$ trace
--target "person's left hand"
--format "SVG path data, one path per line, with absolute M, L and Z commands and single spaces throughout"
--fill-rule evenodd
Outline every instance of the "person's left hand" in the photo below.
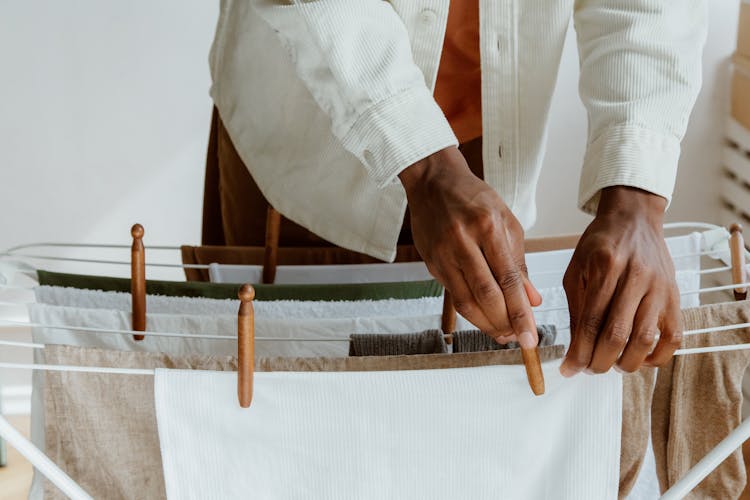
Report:
M 563 375 L 570 377 L 584 370 L 590 373 L 605 373 L 614 365 L 627 372 L 633 372 L 643 364 L 658 366 L 668 361 L 681 342 L 682 334 L 679 291 L 676 284 L 674 266 L 664 240 L 662 225 L 666 199 L 635 188 L 618 186 L 603 189 L 596 217 L 581 237 L 563 281 L 568 301 L 571 323 L 571 344 L 560 370 Z

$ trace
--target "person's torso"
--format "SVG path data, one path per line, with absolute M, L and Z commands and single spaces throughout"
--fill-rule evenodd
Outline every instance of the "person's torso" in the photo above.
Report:
M 398 183 L 379 190 L 357 159 L 343 148 L 331 132 L 331 121 L 296 75 L 290 53 L 273 30 L 254 11 L 248 2 L 224 0 L 210 59 L 213 82 L 211 94 L 236 147 L 265 196 L 284 215 L 340 246 L 387 259 L 395 246 L 406 202 L 403 190 Z M 477 1 L 480 73 L 472 75 L 472 90 L 449 104 L 461 108 L 462 98 L 481 108 L 479 128 L 483 137 L 484 179 L 498 192 L 526 228 L 533 224 L 536 214 L 534 199 L 542 161 L 548 113 L 566 32 L 573 9 L 573 0 L 461 0 L 469 3 Z M 428 88 L 435 90 L 441 58 L 448 56 L 442 49 L 449 10 L 449 0 L 391 0 L 391 6 L 404 23 L 412 43 L 413 62 L 422 70 Z M 447 37 L 448 48 L 464 55 L 443 67 L 453 71 L 467 64 L 476 70 L 476 53 L 470 51 L 473 28 L 451 32 Z M 445 102 L 443 91 L 451 86 L 448 70 L 444 87 L 442 73 L 436 94 L 438 103 Z M 472 117 L 472 109 L 467 108 L 453 116 Z M 454 112 L 445 107 L 449 119 Z M 476 101 L 476 84 L 481 95 Z M 478 130 L 475 121 L 469 130 Z

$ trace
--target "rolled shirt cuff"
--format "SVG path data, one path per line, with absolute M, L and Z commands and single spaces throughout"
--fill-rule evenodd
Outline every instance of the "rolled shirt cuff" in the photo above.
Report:
M 396 176 L 407 167 L 424 158 L 445 148 L 458 145 L 457 139 L 442 111 L 427 88 L 428 87 L 405 90 L 373 105 L 360 116 L 342 140 L 343 146 L 349 151 L 354 153 L 363 164 L 376 184 L 381 188 L 395 181 Z
M 585 156 L 580 183 L 578 205 L 584 211 L 591 214 L 596 214 L 602 188 L 621 185 L 639 188 L 663 197 L 670 203 L 675 184 L 680 151 L 680 141 L 677 136 L 632 125 L 618 125 L 610 128 L 589 144 Z

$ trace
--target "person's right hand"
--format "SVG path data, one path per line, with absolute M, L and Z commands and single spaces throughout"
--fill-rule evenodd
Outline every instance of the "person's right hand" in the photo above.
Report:
M 524 256 L 524 234 L 520 224 L 496 192 L 471 172 L 464 158 L 456 147 L 442 150 L 406 168 L 398 175 L 406 192 L 411 215 L 411 228 L 415 245 L 431 274 L 451 293 L 456 311 L 480 329 L 502 343 L 517 340 L 523 348 L 531 348 L 537 345 L 538 337 L 531 307 L 541 305 L 541 297 L 528 280 Z

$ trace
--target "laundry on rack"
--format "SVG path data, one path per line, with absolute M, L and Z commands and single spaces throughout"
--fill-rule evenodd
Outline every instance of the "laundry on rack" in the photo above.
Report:
M 475 352 L 505 349 L 517 349 L 521 346 L 516 342 L 510 342 L 506 344 L 499 344 L 492 338 L 480 331 L 473 330 L 454 331 L 452 342 L 453 348 L 453 352 Z M 539 340 L 539 346 L 553 345 L 557 337 L 557 332 L 554 325 L 537 325 L 537 332 Z
M 292 300 L 254 301 L 254 309 L 257 317 L 292 318 L 338 318 L 368 316 L 415 316 L 442 313 L 443 301 L 442 296 L 408 299 L 358 300 L 332 301 Z M 100 309 L 131 310 L 131 294 L 124 292 L 107 292 L 66 287 L 39 286 L 34 289 L 36 302 L 51 305 Z M 239 299 L 210 299 L 198 297 L 175 297 L 160 295 L 146 295 L 147 313 L 192 314 L 236 314 L 239 306 Z
M 356 283 L 400 282 L 419 281 L 433 279 L 426 266 L 423 262 L 405 262 L 403 263 L 394 263 L 334 265 L 277 266 L 274 283 L 279 284 L 333 284 Z M 209 277 L 211 282 L 218 283 L 249 283 L 253 284 L 262 283 L 263 265 L 250 266 L 212 263 L 209 267 Z
M 663 491 L 673 485 L 731 431 L 739 425 L 742 400 L 742 379 L 750 360 L 750 350 L 742 350 L 677 356 L 659 370 L 653 399 L 652 418 L 652 437 L 661 487 Z M 689 498 L 738 498 L 746 483 L 746 474 L 741 449 L 737 449 L 694 489 Z M 699 329 L 717 325 L 730 325 L 750 322 L 750 307 L 744 301 L 711 305 L 683 311 L 683 328 L 688 329 Z M 683 347 L 701 347 L 717 345 L 727 345 L 750 342 L 750 328 L 687 336 L 683 342 Z
M 360 283 L 384 281 L 413 281 L 431 278 L 423 262 L 401 262 L 393 264 L 308 265 L 285 265 L 278 263 L 275 283 Z M 531 253 L 527 253 L 525 257 L 529 273 L 538 289 L 561 285 L 562 275 L 573 254 L 573 249 L 560 250 Z M 260 283 L 262 275 L 262 260 L 254 265 L 240 264 L 220 260 L 208 261 L 210 281 L 218 283 Z M 701 233 L 692 233 L 688 235 L 666 238 L 667 246 L 674 258 L 676 271 L 700 271 Z M 237 246 L 233 253 L 242 251 Z
M 236 403 L 236 376 L 230 373 L 157 369 L 154 380 L 157 419 L 167 496 L 171 498 L 234 498 L 251 493 L 260 498 L 497 498 L 530 499 L 552 497 L 559 499 L 614 498 L 618 493 L 621 420 L 621 377 L 618 373 L 568 380 L 559 375 L 559 361 L 543 363 L 548 393 L 538 398 L 530 393 L 525 373 L 516 366 L 495 366 L 433 370 L 324 373 L 276 372 L 255 374 L 253 405 L 243 410 Z
M 286 247 L 282 245 L 277 250 L 277 265 L 329 265 L 374 264 L 383 262 L 370 256 L 338 247 Z M 182 263 L 188 265 L 207 265 L 214 263 L 237 265 L 263 265 L 266 251 L 265 247 L 239 246 L 193 246 L 183 245 L 181 249 Z M 417 262 L 422 260 L 414 245 L 398 245 L 396 253 L 395 262 Z M 208 270 L 186 267 L 185 272 L 187 279 L 193 281 L 209 281 Z
M 46 372 L 46 450 L 49 456 L 96 498 L 165 498 L 162 467 L 154 405 L 152 377 L 99 373 L 61 372 Z M 371 371 L 417 369 L 464 366 L 484 366 L 496 364 L 521 364 L 522 360 L 519 351 L 499 351 L 493 353 L 433 356 L 313 358 L 256 358 L 256 371 Z M 120 351 L 57 345 L 45 346 L 45 358 L 52 364 L 80 366 L 102 366 L 120 368 L 167 368 L 205 370 L 236 370 L 237 362 L 235 356 L 173 355 L 158 353 Z M 564 351 L 560 346 L 542 348 L 540 355 L 542 360 L 559 359 Z M 51 484 L 45 486 L 45 499 L 63 498 Z M 140 484 L 135 492 L 131 484 Z
M 32 323 L 48 325 L 61 325 L 71 327 L 67 329 L 36 327 L 32 329 L 33 342 L 45 344 L 62 344 L 124 350 L 155 352 L 179 355 L 195 354 L 228 355 L 236 353 L 236 337 L 237 319 L 236 314 L 224 315 L 149 314 L 147 321 L 148 330 L 156 332 L 177 332 L 187 334 L 200 334 L 209 338 L 165 337 L 147 334 L 144 340 L 134 342 L 132 335 L 110 334 L 74 330 L 78 327 L 112 330 L 129 330 L 131 326 L 131 312 L 100 309 L 90 309 L 32 304 L 28 307 Z M 440 327 L 440 314 L 422 316 L 320 319 L 278 319 L 257 317 L 255 323 L 257 340 L 255 349 L 257 356 L 347 356 L 351 333 L 407 333 Z M 43 380 L 42 374 L 35 372 L 32 376 L 32 440 L 38 447 L 43 448 Z M 44 351 L 35 349 L 34 363 L 45 363 Z M 306 341 L 265 341 L 261 338 L 288 339 L 302 336 Z M 308 340 L 340 338 L 341 342 L 312 342 Z M 218 335 L 233 337 L 228 339 L 210 339 Z M 460 319 L 459 326 L 469 328 L 469 324 Z
M 349 284 L 254 285 L 257 301 L 282 300 L 305 300 L 328 301 L 361 300 L 403 299 L 441 296 L 444 288 L 436 281 L 429 281 L 386 283 Z M 233 284 L 146 280 L 146 294 L 188 297 L 199 297 L 219 299 L 237 299 L 237 285 Z M 130 279 L 62 273 L 38 270 L 39 285 L 44 285 L 108 291 L 130 292 Z
M 349 350 L 349 356 L 387 356 L 448 353 L 448 348 L 441 330 L 429 330 L 422 332 L 407 334 L 355 334 L 351 335 Z

